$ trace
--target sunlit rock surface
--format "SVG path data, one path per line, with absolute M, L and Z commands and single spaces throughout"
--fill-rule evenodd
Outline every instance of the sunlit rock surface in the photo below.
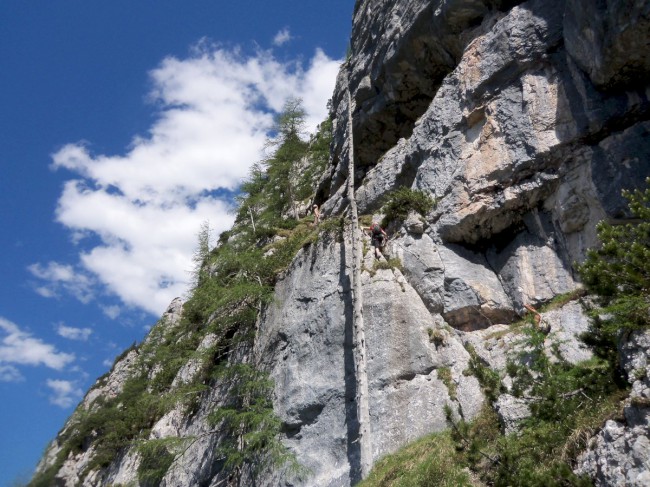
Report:
M 371 250 L 365 256 L 362 277 L 373 461 L 420 436 L 447 428 L 444 406 L 470 421 L 487 401 L 475 377 L 467 373 L 471 348 L 484 364 L 500 372 L 506 392 L 513 383 L 505 372 L 506 362 L 521 353 L 521 339 L 510 325 L 522 318 L 525 305 L 539 306 L 580 287 L 574 266 L 596 242 L 595 224 L 603 218 L 616 223 L 630 217 L 620 190 L 640 188 L 650 172 L 649 2 L 636 0 L 597 2 L 578 0 L 359 0 L 354 9 L 350 59 L 342 66 L 332 101 L 334 128 L 331 163 L 320 179 L 316 196 L 326 218 L 344 213 L 347 207 L 346 182 L 353 176 L 360 213 L 371 214 L 380 208 L 389 191 L 402 186 L 426 191 L 437 203 L 428 215 L 411 214 L 405 223 L 390 229 L 391 239 L 384 252 L 401 262 L 401 268 L 376 269 Z M 282 422 L 282 440 L 311 473 L 302 480 L 291 480 L 280 471 L 267 473 L 257 485 L 349 486 L 361 479 L 350 280 L 351 236 L 348 229 L 341 237 L 330 235 L 302 249 L 277 284 L 273 301 L 262 311 L 254 350 L 248 351 L 274 378 L 274 410 Z M 620 352 L 634 387 L 623 417 L 608 421 L 580 458 L 578 471 L 588 474 L 599 485 L 649 485 L 648 403 L 650 396 L 647 335 L 632 335 Z M 167 471 L 161 486 L 223 486 L 222 459 L 215 453 L 220 438 L 206 418 L 222 398 L 222 385 L 215 384 L 190 416 L 175 408 L 156 422 L 150 438 L 189 437 L 196 438 Z M 590 353 L 576 337 L 587 329 L 588 319 L 579 301 L 575 300 L 542 315 L 550 330 L 546 343 L 570 363 L 590 358 Z M 137 484 L 138 451 L 131 447 L 104 471 L 89 472 L 82 485 Z M 91 409 L 98 398 L 115 396 L 132 372 L 136 352 L 129 352 L 88 392 L 79 409 Z M 506 393 L 495 402 L 505 432 L 515 432 L 529 411 L 526 403 Z M 62 485 L 75 486 L 93 454 L 92 447 L 69 457 L 56 476 Z M 348 174 L 348 80 L 352 97 L 356 174 Z M 191 359 L 175 379 L 175 387 L 189 381 L 197 371 Z M 176 325 L 183 305 L 176 300 L 166 314 L 166 326 Z M 59 447 L 55 439 L 38 469 L 52 465 Z M 211 338 L 198 347 L 211 347 Z

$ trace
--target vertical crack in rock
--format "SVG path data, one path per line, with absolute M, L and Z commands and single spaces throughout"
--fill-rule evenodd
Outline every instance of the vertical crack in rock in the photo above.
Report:
M 345 382 L 345 419 L 347 430 L 346 440 L 347 444 L 347 457 L 349 465 L 349 472 L 350 486 L 358 483 L 361 479 L 361 460 L 360 443 L 358 442 L 359 428 L 358 411 L 356 399 L 358 394 L 357 389 L 354 332 L 354 309 L 351 291 L 352 283 L 348 271 L 349 265 L 347 261 L 346 245 L 342 244 L 340 248 L 340 276 L 342 289 L 351 290 L 347 294 L 347 299 L 344 299 L 344 360 Z

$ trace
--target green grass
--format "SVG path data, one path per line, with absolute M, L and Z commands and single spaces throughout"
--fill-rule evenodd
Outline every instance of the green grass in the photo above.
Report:
M 373 215 L 368 214 L 364 214 L 359 216 L 359 225 L 364 228 L 369 228 L 373 221 Z
M 474 485 L 469 474 L 465 469 L 456 451 L 456 444 L 453 440 L 449 431 L 430 435 L 414 442 L 396 453 L 385 457 L 377 462 L 367 479 L 358 484 L 358 487 L 428 487 L 432 486 L 449 487 L 461 487 Z
M 437 346 L 443 345 L 446 343 L 446 339 L 447 335 L 440 329 L 435 329 L 430 327 L 426 329 L 430 342 L 435 344 Z
M 391 269 L 397 269 L 403 272 L 403 266 L 401 260 L 397 257 L 393 257 L 385 260 L 375 260 L 373 267 L 373 271 Z
M 443 367 L 438 369 L 437 370 L 438 378 L 444 383 L 448 390 L 448 393 L 451 400 L 457 400 L 457 388 L 456 384 L 453 380 L 451 373 L 451 369 L 448 367 Z
M 421 438 L 377 462 L 367 479 L 357 485 L 364 487 L 492 486 L 499 487 L 520 486 L 524 487 L 569 486 L 579 487 L 592 485 L 590 479 L 574 475 L 571 467 L 580 452 L 584 451 L 588 441 L 598 430 L 607 419 L 621 419 L 621 400 L 627 395 L 626 391 L 619 390 L 609 394 L 595 397 L 581 406 L 575 402 L 563 419 L 553 418 L 542 419 L 534 416 L 524 424 L 519 434 L 504 436 L 500 431 L 497 415 L 489 405 L 485 405 L 482 411 L 473 421 L 450 422 L 450 430 Z

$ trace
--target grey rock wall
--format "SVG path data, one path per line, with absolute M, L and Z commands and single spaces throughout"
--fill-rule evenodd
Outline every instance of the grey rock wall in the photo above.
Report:
M 352 45 L 355 55 L 341 73 L 335 97 L 343 100 L 347 72 L 356 104 L 354 115 L 356 157 L 362 166 L 355 175 L 360 212 L 372 212 L 381 205 L 387 192 L 403 185 L 428 192 L 437 199 L 437 208 L 426 217 L 429 235 L 439 254 L 448 256 L 450 270 L 460 269 L 489 284 L 491 297 L 471 284 L 471 279 L 429 271 L 425 281 L 413 282 L 414 287 L 427 294 L 428 307 L 444 306 L 446 319 L 456 327 L 478 327 L 511 320 L 527 303 L 537 305 L 576 287 L 573 263 L 582 260 L 586 249 L 596 244 L 595 224 L 602 219 L 616 220 L 628 216 L 621 189 L 639 187 L 650 173 L 648 131 L 650 109 L 648 84 L 631 73 L 616 91 L 603 91 L 581 67 L 577 53 L 568 46 L 590 38 L 572 17 L 578 2 L 530 0 L 512 7 L 486 2 L 424 2 L 416 7 L 405 1 L 372 7 L 364 1 L 357 4 L 357 12 L 373 10 L 357 25 L 366 33 L 386 28 L 386 38 L 376 41 L 377 49 L 371 56 L 366 36 Z M 436 87 L 422 114 L 412 120 L 411 129 L 392 141 L 383 153 L 364 162 L 363 146 L 378 147 L 375 140 L 386 137 L 386 130 L 372 128 L 376 118 L 402 119 L 390 110 L 393 93 L 407 93 L 414 82 L 407 74 L 413 71 Z M 635 33 L 635 46 L 647 42 L 647 33 L 641 34 L 648 2 L 613 2 L 606 11 L 594 6 L 591 10 L 621 27 L 609 33 L 607 43 L 628 42 L 618 37 Z M 438 61 L 431 49 L 404 55 L 404 65 L 394 62 L 400 51 L 414 49 L 406 38 L 395 41 L 397 17 L 387 14 L 403 8 L 413 12 L 399 24 L 408 32 L 415 32 L 422 45 L 434 45 L 453 55 L 449 71 L 435 82 L 427 69 Z M 337 124 L 329 199 L 325 207 L 338 210 L 345 206 L 343 187 L 348 135 L 343 124 Z M 458 41 L 464 48 L 451 50 L 441 32 L 429 30 L 440 18 L 473 19 Z M 630 53 L 619 61 L 636 74 L 637 58 Z M 430 283 L 442 280 L 444 287 L 446 293 L 437 297 Z M 337 119 L 345 120 L 346 103 L 338 104 Z M 368 84 L 376 88 L 369 99 Z
M 287 445 L 297 454 L 298 460 L 313 472 L 304 485 L 349 485 L 359 480 L 359 450 L 355 441 L 358 428 L 355 398 L 356 388 L 352 336 L 352 307 L 349 281 L 350 241 L 338 242 L 332 238 L 300 253 L 283 279 L 276 287 L 276 302 L 267 311 L 260 327 L 258 350 L 272 373 L 276 386 L 276 411 L 285 424 Z M 368 357 L 368 371 L 373 458 L 378 458 L 429 432 L 446 429 L 443 405 L 454 404 L 466 418 L 475 417 L 484 401 L 476 378 L 462 375 L 470 357 L 458 338 L 442 327 L 442 318 L 430 311 L 398 269 L 373 270 L 375 257 L 371 251 L 365 255 L 363 278 L 363 309 Z M 458 389 L 457 400 L 451 399 L 446 385 L 438 378 L 437 370 L 449 367 Z M 428 329 L 442 329 L 445 339 L 437 345 L 431 341 Z

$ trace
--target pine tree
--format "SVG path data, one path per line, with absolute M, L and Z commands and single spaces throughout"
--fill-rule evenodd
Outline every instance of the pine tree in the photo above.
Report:
M 615 333 L 620 329 L 630 329 L 647 328 L 650 324 L 650 189 L 623 192 L 624 197 L 629 200 L 629 208 L 635 219 L 624 224 L 614 225 L 603 221 L 598 224 L 597 231 L 602 247 L 588 251 L 586 260 L 579 268 L 583 282 L 591 292 L 599 296 L 599 303 L 603 308 L 597 312 L 600 316 L 599 327 L 602 332 L 610 334 Z M 646 182 L 650 184 L 650 178 Z
M 276 147 L 275 152 L 265 163 L 271 187 L 276 193 L 276 197 L 272 201 L 272 210 L 281 215 L 291 209 L 295 220 L 299 218 L 297 210 L 297 190 L 294 186 L 295 176 L 294 169 L 307 152 L 308 144 L 300 138 L 304 132 L 306 112 L 302 106 L 302 100 L 298 98 L 291 98 L 285 102 L 282 112 L 276 117 L 274 131 L 278 136 L 269 142 L 269 146 Z
M 205 277 L 205 272 L 204 265 L 210 253 L 210 249 L 211 229 L 208 221 L 203 221 L 197 235 L 198 243 L 192 257 L 193 265 L 191 283 L 193 289 L 199 286 L 203 281 Z

